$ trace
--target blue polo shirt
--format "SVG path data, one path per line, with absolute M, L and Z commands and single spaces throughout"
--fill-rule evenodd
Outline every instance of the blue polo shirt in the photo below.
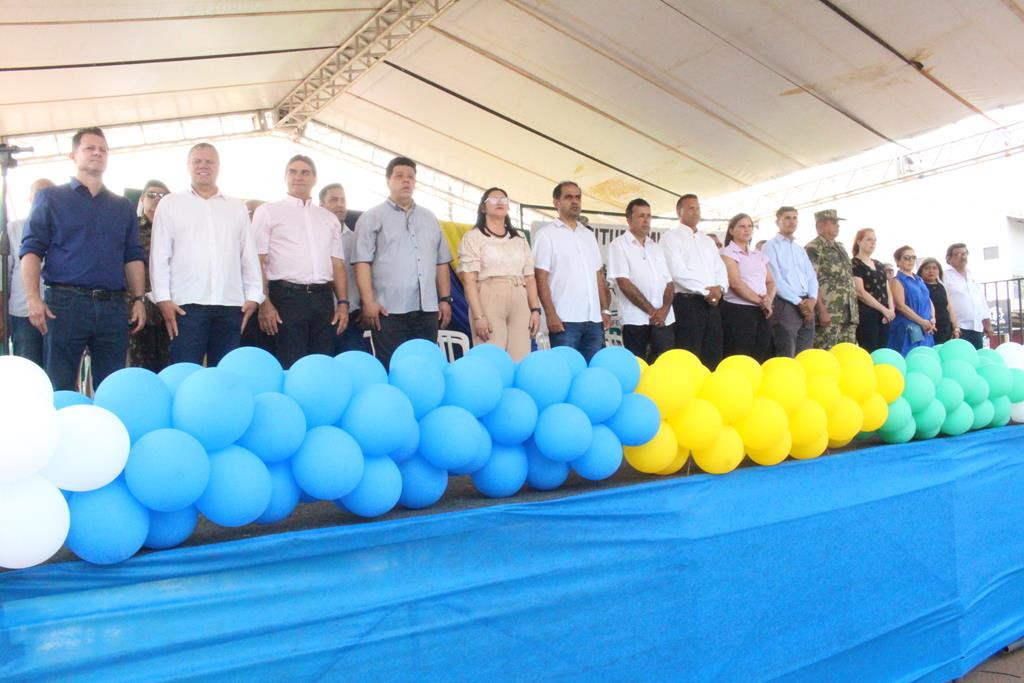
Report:
M 25 229 L 19 255 L 36 254 L 43 260 L 42 276 L 45 283 L 117 290 L 125 289 L 124 265 L 131 261 L 145 261 L 146 256 L 139 242 L 138 223 L 130 202 L 104 188 L 95 196 L 75 177 L 67 184 L 41 190 L 36 195 Z

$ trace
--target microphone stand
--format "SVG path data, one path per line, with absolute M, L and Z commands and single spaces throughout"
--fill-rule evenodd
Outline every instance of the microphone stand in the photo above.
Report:
M 17 160 L 13 155 L 19 152 L 30 152 L 33 148 L 24 148 L 0 143 L 0 280 L 3 290 L 3 333 L 0 342 L 0 353 L 7 356 L 10 352 L 10 298 L 11 280 L 10 265 L 11 247 L 8 220 L 7 170 L 17 166 Z

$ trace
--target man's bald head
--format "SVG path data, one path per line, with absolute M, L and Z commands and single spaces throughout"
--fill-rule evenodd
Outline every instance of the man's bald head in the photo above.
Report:
M 50 179 L 42 178 L 33 182 L 30 187 L 30 193 L 29 198 L 30 204 L 34 201 L 35 195 L 41 190 L 47 188 L 53 187 L 56 185 Z

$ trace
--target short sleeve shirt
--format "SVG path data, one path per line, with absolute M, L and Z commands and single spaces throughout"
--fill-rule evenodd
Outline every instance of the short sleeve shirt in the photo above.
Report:
M 884 266 L 879 261 L 872 259 L 874 269 L 869 268 L 865 263 L 858 258 L 852 258 L 852 272 L 854 277 L 858 277 L 862 279 L 866 291 L 884 306 L 888 306 L 887 276 L 884 270 Z
M 597 271 L 602 268 L 601 256 L 595 236 L 590 229 L 580 224 L 574 229 L 557 219 L 536 231 L 533 242 L 533 255 L 535 267 L 550 273 L 549 284 L 554 305 L 558 316 L 565 322 L 602 322 L 599 294 L 597 287 Z
M 610 279 L 624 278 L 629 280 L 649 303 L 656 308 L 661 307 L 666 287 L 672 280 L 661 246 L 648 236 L 642 244 L 631 232 L 627 231 L 612 241 L 608 248 L 608 275 Z M 650 317 L 619 291 L 617 299 L 619 314 L 624 325 L 650 325 Z M 672 325 L 675 320 L 674 313 L 670 307 L 664 325 Z
M 480 281 L 495 277 L 522 277 L 534 275 L 534 263 L 529 243 L 521 236 L 512 237 L 508 234 L 498 237 L 485 234 L 480 230 L 473 228 L 464 234 L 459 247 L 459 272 L 476 272 Z
M 731 242 L 719 251 L 722 257 L 736 262 L 739 270 L 740 277 L 744 284 L 757 294 L 762 296 L 767 293 L 767 283 L 768 263 L 766 257 L 758 250 L 749 248 L 745 251 L 735 242 Z M 726 293 L 723 299 L 735 304 L 755 306 L 753 302 L 748 301 L 730 289 Z

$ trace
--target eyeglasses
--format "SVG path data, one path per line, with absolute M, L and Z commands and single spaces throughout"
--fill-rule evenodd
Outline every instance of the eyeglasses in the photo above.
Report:
M 916 260 L 916 255 L 910 254 L 905 254 L 900 257 L 901 260 Z
M 509 199 L 506 197 L 490 197 L 485 200 L 485 202 L 494 205 L 505 206 L 509 206 Z
M 153 199 L 162 198 L 168 194 L 168 192 L 152 191 L 147 191 L 144 193 L 146 198 Z

